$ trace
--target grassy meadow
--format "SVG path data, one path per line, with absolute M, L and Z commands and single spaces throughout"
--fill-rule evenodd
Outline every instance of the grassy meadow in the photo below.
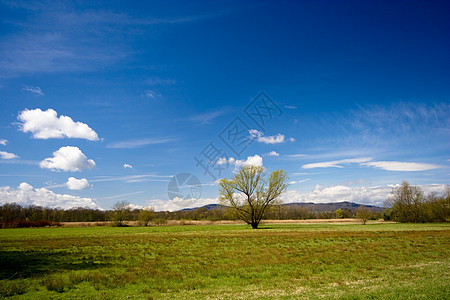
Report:
M 11 229 L 0 229 L 0 297 L 11 299 L 72 299 L 79 298 L 102 299 L 178 299 L 197 298 L 220 299 L 265 299 L 316 298 L 365 299 L 381 298 L 386 299 L 448 299 L 450 294 L 450 224 L 333 224 L 266 224 L 256 231 L 245 225 L 217 225 L 138 227 L 115 228 L 111 227 Z

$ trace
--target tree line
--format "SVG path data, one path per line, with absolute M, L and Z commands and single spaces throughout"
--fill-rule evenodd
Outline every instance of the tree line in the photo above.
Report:
M 127 221 L 137 221 L 139 225 L 164 224 L 169 220 L 206 220 L 210 221 L 225 220 L 238 220 L 242 217 L 234 207 L 230 206 L 220 205 L 215 208 L 202 207 L 194 209 L 170 212 L 139 209 L 130 209 L 128 201 L 116 202 L 112 210 L 103 210 L 81 207 L 69 209 L 53 208 L 48 208 L 37 206 L 24 206 L 14 203 L 8 203 L 0 206 L 0 219 L 1 227 L 20 227 L 11 221 L 37 222 L 41 223 L 24 223 L 24 227 L 33 226 L 47 226 L 52 224 L 41 221 L 46 221 L 55 223 L 64 222 L 102 222 L 111 221 L 114 226 L 125 226 Z M 284 205 L 278 202 L 268 207 L 264 213 L 264 219 L 285 220 L 351 218 L 357 218 L 365 221 L 382 218 L 387 221 L 408 222 L 448 222 L 450 218 L 450 186 L 446 187 L 445 193 L 440 195 L 433 193 L 426 195 L 423 190 L 404 181 L 401 186 L 394 188 L 391 195 L 386 201 L 385 205 L 387 208 L 381 213 L 362 206 L 354 209 L 338 209 L 334 211 L 318 211 L 297 205 Z
M 415 223 L 434 222 L 448 222 L 450 219 L 450 186 L 447 185 L 444 193 L 440 195 L 434 192 L 425 195 L 424 191 L 420 187 L 411 185 L 407 181 L 403 181 L 401 185 L 393 189 L 391 196 L 386 201 L 385 206 L 388 207 L 383 213 L 385 220 L 391 220 L 399 222 L 411 222 Z

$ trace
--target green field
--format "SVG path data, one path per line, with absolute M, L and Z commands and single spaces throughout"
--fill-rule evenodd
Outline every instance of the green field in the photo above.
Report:
M 106 299 L 183 299 L 189 298 L 258 299 L 320 298 L 367 299 L 377 298 L 398 299 L 450 299 L 450 224 L 379 224 L 359 225 L 309 224 L 275 225 L 271 224 L 254 231 L 245 225 L 223 225 L 114 228 L 110 227 L 19 229 L 0 229 L 0 296 L 12 299 L 73 299 L 77 298 Z

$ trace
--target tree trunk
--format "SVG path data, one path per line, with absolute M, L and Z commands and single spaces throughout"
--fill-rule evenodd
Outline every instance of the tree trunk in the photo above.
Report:
M 258 227 L 258 223 L 255 222 L 251 222 L 252 229 L 257 229 Z

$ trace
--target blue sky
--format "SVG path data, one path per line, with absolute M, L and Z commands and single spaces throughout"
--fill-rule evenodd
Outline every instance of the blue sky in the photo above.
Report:
M 263 165 L 268 172 L 281 168 L 288 172 L 290 184 L 284 202 L 326 202 L 345 201 L 381 205 L 393 186 L 407 180 L 427 191 L 441 192 L 450 179 L 450 24 L 450 4 L 445 1 L 304 1 L 165 1 L 145 3 L 107 2 L 0 1 L 0 203 L 12 202 L 58 207 L 87 206 L 108 209 L 117 201 L 126 200 L 137 206 L 172 210 L 218 202 L 218 178 L 229 177 L 243 164 Z M 168 183 L 179 173 L 193 174 L 201 182 L 202 194 L 188 199 L 189 186 L 180 187 L 180 197 L 168 197 Z

